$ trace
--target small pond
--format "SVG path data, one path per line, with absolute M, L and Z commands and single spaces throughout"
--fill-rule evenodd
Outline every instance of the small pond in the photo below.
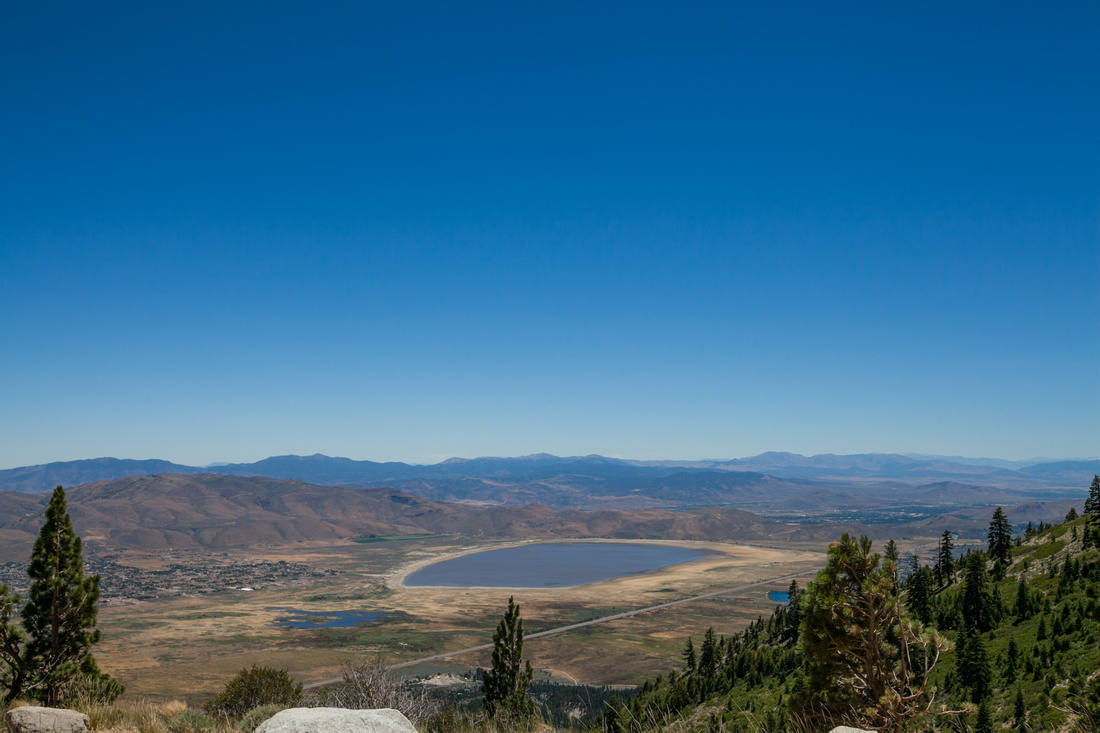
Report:
M 768 596 L 769 600 L 781 603 L 788 603 L 790 599 L 788 593 L 784 591 L 769 591 Z
M 352 628 L 362 624 L 375 623 L 381 618 L 390 614 L 352 610 L 319 612 L 304 611 L 285 607 L 269 607 L 265 610 L 280 611 L 287 615 L 275 619 L 274 626 L 302 629 L 325 628 Z
M 503 587 L 513 588 L 565 587 L 632 575 L 701 558 L 710 552 L 675 546 L 629 543 L 579 542 L 540 543 L 474 553 L 432 564 L 410 575 L 404 583 L 409 586 Z

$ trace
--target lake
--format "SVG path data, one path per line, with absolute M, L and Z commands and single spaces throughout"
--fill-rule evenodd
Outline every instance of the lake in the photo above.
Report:
M 788 593 L 784 591 L 770 591 L 768 594 L 768 598 L 773 601 L 783 603 L 789 603 L 790 598 Z
M 404 582 L 408 586 L 539 588 L 565 587 L 622 577 L 695 560 L 708 555 L 708 551 L 665 545 L 624 543 L 567 542 L 533 544 L 474 553 L 432 564 L 413 573 Z

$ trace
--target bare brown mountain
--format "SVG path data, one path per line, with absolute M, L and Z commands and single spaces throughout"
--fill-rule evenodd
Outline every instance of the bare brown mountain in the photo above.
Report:
M 43 520 L 43 513 L 49 498 L 45 493 L 31 495 L 12 492 L 0 492 L 0 562 L 26 561 Z
M 387 489 L 362 489 L 338 486 L 318 486 L 298 481 L 238 476 L 161 474 L 95 482 L 68 490 L 69 509 L 78 533 L 85 538 L 89 549 L 234 548 L 346 539 L 369 534 L 444 534 L 491 538 L 569 538 L 586 537 L 718 540 L 831 539 L 839 532 L 835 525 L 792 526 L 767 519 L 743 510 L 723 508 L 674 512 L 656 509 L 591 511 L 557 510 L 541 505 L 485 507 L 438 502 Z M 24 561 L 40 525 L 46 495 L 0 494 L 0 561 Z

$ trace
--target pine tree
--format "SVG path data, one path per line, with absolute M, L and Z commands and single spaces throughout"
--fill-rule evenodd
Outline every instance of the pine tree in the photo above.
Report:
M 692 639 L 689 637 L 686 645 L 681 654 L 685 664 L 685 668 L 687 672 L 694 672 L 696 669 L 696 655 Z
M 1094 475 L 1094 478 L 1090 486 L 1089 495 L 1084 504 L 1084 514 L 1088 516 L 1087 526 L 1090 528 L 1100 527 L 1100 475 Z
M 1011 526 L 1000 506 L 994 511 L 988 532 L 988 553 L 991 559 L 1005 567 L 1011 563 L 1012 538 L 1011 533 Z
M 704 640 L 701 647 L 698 665 L 700 674 L 707 683 L 713 682 L 717 674 L 718 662 L 718 639 L 712 626 L 705 633 Z
M 1026 707 L 1022 689 L 1018 683 L 1016 689 L 1016 694 L 1014 704 L 1014 725 L 1018 728 L 1022 727 L 1026 716 Z
M 788 597 L 783 638 L 795 643 L 798 641 L 799 629 L 802 618 L 802 608 L 805 592 L 800 589 L 796 580 L 792 580 L 787 591 Z
M 964 566 L 962 606 L 962 613 L 965 625 L 979 632 L 987 631 L 991 628 L 993 619 L 992 602 L 987 589 L 987 579 L 984 556 L 978 552 L 966 554 L 964 561 Z
M 994 733 L 994 725 L 992 715 L 988 701 L 983 699 L 978 706 L 975 727 L 975 733 Z
M 871 552 L 871 541 L 864 536 L 856 540 L 845 534 L 829 548 L 826 566 L 806 589 L 798 651 L 804 656 L 810 689 L 792 696 L 792 712 L 818 728 L 832 727 L 854 717 L 877 729 L 900 730 L 908 721 L 926 714 L 928 677 L 943 648 L 943 639 L 903 617 L 895 563 L 882 563 L 879 555 Z
M 1092 518 L 1096 518 L 1100 513 L 1100 475 L 1094 475 L 1089 491 L 1089 495 L 1085 502 L 1084 509 L 1084 513 L 1088 515 Z
M 1015 682 L 1018 673 L 1019 655 L 1019 650 L 1014 638 L 1010 638 L 1006 652 L 1003 673 L 1005 681 L 1010 684 Z
M 937 557 L 934 570 L 938 586 L 951 583 L 954 575 L 953 544 L 950 530 L 945 530 L 942 536 L 939 544 Z
M 121 688 L 99 671 L 89 651 L 91 645 L 100 639 L 100 631 L 91 629 L 96 625 L 100 577 L 84 575 L 81 540 L 75 533 L 68 513 L 64 490 L 59 485 L 54 491 L 45 513 L 46 520 L 35 543 L 28 572 L 31 582 L 27 602 L 20 613 L 27 640 L 23 653 L 21 690 L 11 689 L 8 695 L 31 694 L 49 707 L 58 704 L 65 684 L 83 675 L 100 685 L 114 685 L 121 693 Z
M 912 570 L 906 581 L 906 605 L 910 612 L 924 625 L 929 625 L 932 621 L 932 606 L 933 584 L 932 572 L 929 568 L 921 566 L 917 557 L 913 556 L 911 561 L 912 565 Z
M 966 626 L 960 631 L 957 644 L 956 663 L 958 675 L 963 685 L 970 689 L 972 702 L 979 703 L 986 699 L 992 691 L 992 673 L 987 650 L 981 634 Z
M 510 597 L 508 608 L 493 637 L 492 669 L 485 672 L 483 678 L 484 707 L 491 718 L 499 714 L 520 718 L 528 718 L 534 715 L 534 702 L 527 697 L 528 686 L 533 678 L 533 668 L 528 660 L 524 669 L 522 660 L 523 642 L 523 625 L 519 607 L 514 601 L 514 597 Z
M 1015 604 L 1015 613 L 1018 622 L 1022 622 L 1031 616 L 1031 604 L 1025 578 L 1021 575 L 1018 582 L 1018 587 Z
M 898 563 L 900 555 L 896 543 L 892 538 L 886 543 L 883 555 L 885 559 Z
M 18 609 L 21 599 L 19 595 L 10 591 L 6 584 L 0 582 L 0 689 L 8 690 L 3 702 L 8 703 L 20 695 L 26 671 L 23 664 L 23 633 L 12 621 Z

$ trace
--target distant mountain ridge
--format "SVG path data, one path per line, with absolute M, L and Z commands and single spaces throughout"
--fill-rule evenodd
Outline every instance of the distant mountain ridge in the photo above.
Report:
M 791 453 L 770 452 L 743 459 L 683 461 L 642 461 L 611 458 L 597 455 L 561 457 L 543 453 L 519 457 L 452 458 L 433 465 L 415 465 L 398 462 L 375 462 L 315 454 L 311 456 L 274 456 L 252 463 L 234 463 L 205 467 L 183 465 L 161 460 L 138 460 L 103 458 L 53 463 L 0 470 L 0 491 L 45 492 L 58 485 L 70 486 L 97 481 L 163 473 L 253 476 L 305 481 L 320 485 L 372 487 L 401 484 L 407 489 L 419 482 L 450 482 L 453 490 L 456 482 L 510 480 L 516 484 L 549 481 L 561 484 L 560 477 L 573 477 L 572 483 L 612 486 L 615 481 L 650 482 L 679 473 L 747 473 L 782 480 L 886 480 L 910 483 L 923 481 L 980 480 L 1004 486 L 1031 487 L 1053 486 L 1078 487 L 1087 484 L 1093 474 L 1100 473 L 1100 459 L 1047 461 L 1014 469 L 967 460 L 966 464 L 946 458 L 891 454 L 818 455 L 809 457 Z
M 306 542 L 341 541 L 364 535 L 440 534 L 497 539 L 541 539 L 598 537 L 622 539 L 759 540 L 821 540 L 858 526 L 823 525 L 791 526 L 738 509 L 726 508 L 674 511 L 656 509 L 587 511 L 552 509 L 542 505 L 486 507 L 444 503 L 388 489 L 318 486 L 299 481 L 209 474 L 163 474 L 101 481 L 73 488 L 67 492 L 69 511 L 76 529 L 91 550 L 225 549 L 258 546 L 294 546 Z M 25 560 L 42 523 L 47 494 L 0 493 L 0 562 Z M 897 528 L 869 528 L 878 535 Z

